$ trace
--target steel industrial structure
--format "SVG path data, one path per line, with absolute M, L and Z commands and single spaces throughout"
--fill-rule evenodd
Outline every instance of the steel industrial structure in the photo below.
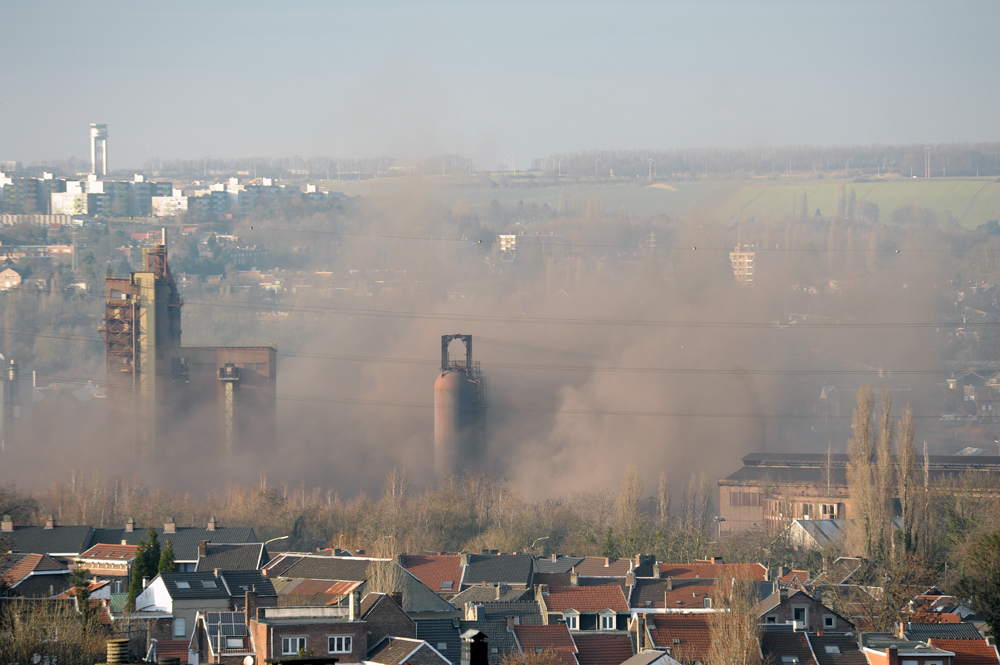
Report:
M 181 345 L 181 309 L 183 304 L 168 265 L 166 230 L 162 232 L 161 242 L 144 250 L 144 269 L 125 275 L 106 275 L 106 312 L 101 330 L 105 340 L 106 353 L 109 430 L 112 436 L 131 443 L 137 459 L 163 458 L 169 450 L 183 450 L 185 445 L 218 440 L 218 451 L 223 457 L 272 446 L 276 437 L 275 409 L 276 395 L 275 364 L 277 347 L 185 347 Z
M 107 157 L 107 141 L 108 135 L 107 124 L 100 124 L 92 123 L 90 127 L 92 174 L 99 175 L 106 178 L 108 172 Z M 97 154 L 99 150 L 101 157 L 101 169 L 98 174 L 98 165 Z
M 486 437 L 487 393 L 479 362 L 473 361 L 472 335 L 442 335 L 440 373 L 434 385 L 435 471 L 438 478 L 478 467 L 485 453 Z M 465 360 L 457 360 L 449 357 L 449 346 L 453 340 L 461 340 L 465 347 L 466 355 Z

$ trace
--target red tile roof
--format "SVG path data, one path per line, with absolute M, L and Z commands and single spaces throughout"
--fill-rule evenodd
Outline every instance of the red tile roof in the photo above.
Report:
M 513 630 L 523 653 L 527 655 L 551 650 L 556 654 L 558 665 L 579 665 L 576 655 L 577 650 L 569 631 L 565 624 L 557 624 L 555 625 L 532 626 L 522 625 L 514 626 Z
M 632 570 L 633 563 L 632 559 L 625 558 L 623 559 L 596 557 L 588 556 L 575 566 L 575 570 L 579 575 L 594 576 L 623 576 Z
M 632 642 L 628 636 L 619 634 L 615 635 L 607 634 L 593 634 L 575 633 L 573 638 L 578 650 L 577 659 L 580 665 L 619 665 L 633 656 Z
M 704 609 L 706 597 L 712 598 L 716 595 L 715 588 L 715 580 L 709 579 L 681 579 L 672 581 L 673 590 L 668 590 L 670 583 L 666 580 L 644 579 L 638 579 L 631 598 L 632 607 L 639 610 L 647 607 L 652 608 L 666 608 L 671 610 L 698 609 Z
M 93 559 L 123 561 L 128 562 L 134 559 L 138 546 L 134 545 L 96 544 L 80 555 L 78 559 Z
M 745 564 L 707 563 L 677 564 L 659 563 L 661 578 L 669 577 L 680 578 L 691 578 L 698 577 L 707 579 L 724 578 L 734 578 L 743 580 L 766 581 L 767 569 L 759 563 Z
M 707 614 L 664 614 L 654 615 L 646 614 L 647 631 L 655 647 L 663 649 L 670 648 L 675 659 L 683 662 L 699 660 L 707 663 L 711 645 L 709 622 Z
M 88 582 L 89 590 L 92 592 L 106 585 L 109 585 L 111 582 L 107 580 L 101 581 L 91 580 Z M 72 587 L 54 597 L 58 599 L 67 599 L 75 596 L 76 587 Z
M 68 570 L 66 566 L 43 554 L 27 554 L 10 568 L 2 577 L 5 582 L 12 586 L 22 580 L 30 574 L 34 572 L 61 571 Z
M 927 641 L 933 647 L 953 652 L 955 656 L 951 659 L 952 665 L 999 665 L 1000 661 L 996 647 L 988 645 L 985 640 L 947 639 L 932 638 Z
M 438 554 L 414 555 L 406 554 L 402 566 L 432 590 L 446 595 L 459 593 L 462 574 L 461 554 Z M 445 582 L 451 582 L 450 588 L 445 586 Z
M 176 657 L 180 658 L 180 664 L 185 665 L 188 663 L 188 650 L 189 642 L 186 640 L 159 640 L 157 643 L 157 660 L 167 657 Z
M 620 586 L 616 585 L 607 586 L 563 586 L 549 587 L 548 593 L 543 599 L 548 610 L 556 612 L 564 612 L 571 609 L 580 612 L 598 612 L 608 609 L 618 612 L 626 612 L 630 609 Z

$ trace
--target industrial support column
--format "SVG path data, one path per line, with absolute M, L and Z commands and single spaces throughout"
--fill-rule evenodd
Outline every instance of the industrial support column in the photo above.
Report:
M 235 414 L 235 391 L 240 378 L 240 369 L 233 363 L 226 363 L 219 371 L 219 380 L 223 382 L 225 391 L 224 402 L 224 455 L 228 458 L 233 456 L 234 450 Z
M 0 451 L 4 451 L 15 443 L 15 418 L 19 417 L 18 408 L 18 365 L 11 359 L 2 378 L 2 421 L 0 421 Z

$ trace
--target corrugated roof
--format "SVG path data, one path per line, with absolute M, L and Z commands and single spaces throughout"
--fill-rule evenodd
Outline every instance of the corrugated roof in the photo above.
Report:
M 951 660 L 952 665 L 998 665 L 1000 661 L 996 647 L 990 645 L 983 639 L 953 639 L 931 638 L 928 643 L 933 647 L 953 652 L 954 656 Z
M 632 642 L 627 635 L 621 635 L 593 633 L 593 634 L 578 632 L 572 635 L 578 651 L 577 658 L 580 665 L 620 665 L 633 656 Z
M 544 603 L 549 611 L 564 612 L 571 609 L 580 612 L 598 612 L 608 609 L 618 612 L 626 612 L 630 609 L 620 586 L 616 585 L 609 586 L 592 586 L 582 587 L 578 586 L 550 587 L 547 595 L 543 596 Z
M 905 637 L 912 640 L 925 641 L 929 638 L 979 640 L 983 637 L 972 623 L 908 623 L 904 632 Z
M 402 566 L 432 590 L 443 595 L 448 595 L 456 593 L 460 590 L 462 576 L 461 559 L 461 554 L 422 554 L 416 555 L 408 554 L 403 557 Z

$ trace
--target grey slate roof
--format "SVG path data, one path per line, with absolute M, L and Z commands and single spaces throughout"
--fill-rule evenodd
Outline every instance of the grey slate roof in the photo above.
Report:
M 263 576 L 258 570 L 251 571 L 230 571 L 220 572 L 220 576 L 224 581 L 227 588 L 232 596 L 244 596 L 246 591 L 256 591 L 259 596 L 276 596 L 277 594 L 271 581 Z
M 571 568 L 583 561 L 585 557 L 560 556 L 553 562 L 550 557 L 540 557 L 535 560 L 535 571 L 541 573 L 565 573 L 570 572 Z
M 857 638 L 850 635 L 840 635 L 829 633 L 819 636 L 813 632 L 807 635 L 819 665 L 868 665 L 867 658 L 860 649 Z M 834 654 L 826 653 L 825 646 L 838 646 L 840 653 Z
M 466 602 L 482 603 L 498 601 L 505 602 L 510 602 L 533 599 L 533 591 L 529 589 L 510 588 L 497 600 L 496 595 L 497 587 L 477 585 L 470 587 L 449 599 L 457 608 L 462 608 Z
M 526 554 L 496 555 L 474 555 L 470 554 L 463 578 L 463 585 L 474 585 L 483 582 L 490 584 L 506 583 L 530 586 L 535 565 L 534 557 Z
M 452 619 L 432 619 L 428 620 L 416 620 L 417 638 L 424 640 L 440 652 L 447 658 L 456 663 L 460 661 L 461 651 L 461 630 Z M 441 645 L 445 645 L 443 649 Z
M 217 526 L 213 532 L 204 527 L 177 527 L 175 533 L 164 534 L 162 527 L 155 528 L 161 548 L 165 546 L 167 540 L 172 540 L 176 561 L 197 562 L 199 541 L 207 540 L 213 543 L 252 543 L 259 542 L 253 528 L 249 526 L 237 527 L 225 527 Z M 92 543 L 110 543 L 136 545 L 144 538 L 148 528 L 136 526 L 133 532 L 127 532 L 124 528 L 116 529 L 95 529 Z
M 488 652 L 488 658 L 490 665 L 497 665 L 507 656 L 513 654 L 519 654 L 513 632 L 509 631 L 505 620 L 499 621 L 461 621 L 459 630 L 463 633 L 471 629 L 480 631 L 487 636 Z
M 231 570 L 257 570 L 271 560 L 263 543 L 227 543 L 221 544 L 209 543 L 207 550 L 207 556 L 198 560 L 197 567 L 198 571 Z
M 187 599 L 227 599 L 231 597 L 223 580 L 210 572 L 176 572 L 174 573 L 161 573 L 159 576 L 162 580 L 172 600 Z M 178 582 L 187 582 L 191 587 L 187 589 L 178 586 Z
M 814 661 L 806 637 L 802 632 L 782 631 L 771 631 L 765 630 L 761 635 L 761 648 L 766 662 L 777 663 L 782 663 L 782 656 L 794 656 L 798 657 L 800 665 L 813 665 Z
M 542 625 L 543 621 L 538 603 L 533 600 L 528 601 L 502 602 L 495 601 L 483 603 L 484 620 L 489 621 L 504 620 L 508 617 L 517 616 L 521 625 Z
M 428 650 L 427 654 L 421 653 L 420 655 L 429 659 L 440 660 L 428 647 L 425 642 L 408 638 L 386 637 L 369 650 L 366 660 L 383 665 L 402 665 L 407 657 L 418 648 Z M 442 664 L 448 662 L 441 659 Z
M 81 554 L 89 548 L 91 542 L 121 542 L 93 540 L 94 529 L 86 525 L 73 525 L 67 526 L 57 525 L 51 529 L 47 529 L 41 526 L 15 526 L 13 532 L 2 534 L 4 538 L 9 539 L 11 549 L 16 552 L 45 554 L 49 555 L 58 554 L 71 555 Z
M 908 623 L 904 635 L 909 640 L 925 642 L 930 638 L 983 640 L 982 636 L 972 623 L 943 624 L 927 623 Z
M 269 572 L 269 576 L 279 575 L 285 577 L 348 581 L 364 581 L 368 578 L 367 571 L 370 561 L 366 559 L 359 559 L 351 557 L 316 556 L 302 557 L 290 566 L 279 571 Z

